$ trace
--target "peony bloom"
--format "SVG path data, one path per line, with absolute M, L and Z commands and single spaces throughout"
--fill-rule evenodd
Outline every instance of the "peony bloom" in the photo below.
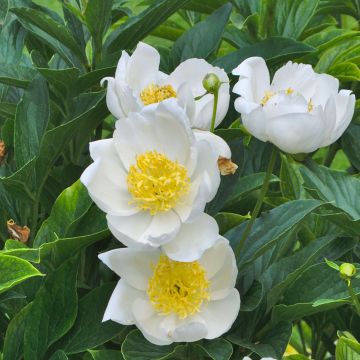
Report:
M 350 90 L 344 90 L 338 91 L 339 83 L 337 79 L 329 75 L 315 73 L 310 65 L 300 64 L 289 62 L 277 71 L 271 83 L 269 73 L 264 60 L 259 57 L 251 57 L 242 62 L 238 67 L 233 70 L 233 74 L 240 77 L 232 92 L 241 95 L 235 102 L 236 110 L 241 113 L 243 124 L 251 134 L 263 141 L 269 141 L 284 151 L 291 154 L 312 152 L 321 147 L 326 146 L 336 141 L 343 133 L 351 121 L 354 111 L 355 97 Z
M 179 231 L 182 224 L 195 221 L 203 212 L 206 203 L 214 198 L 220 182 L 220 176 L 217 164 L 218 156 L 209 143 L 195 137 L 188 124 L 188 119 L 184 110 L 180 108 L 175 100 L 170 99 L 154 107 L 145 107 L 140 113 L 130 113 L 128 117 L 117 121 L 113 138 L 90 143 L 90 155 L 94 161 L 82 174 L 81 181 L 87 188 L 91 197 L 101 210 L 107 213 L 107 220 L 110 229 L 117 238 L 126 245 L 148 245 L 156 247 L 169 243 Z M 199 220 L 209 224 L 209 219 L 203 218 Z
M 205 90 L 202 84 L 203 78 L 210 72 L 216 74 L 223 83 L 219 91 L 219 100 L 215 126 L 219 125 L 227 113 L 230 97 L 228 76 L 224 70 L 211 65 L 202 59 L 189 59 L 180 64 L 169 76 L 159 70 L 160 56 L 157 50 L 149 45 L 140 42 L 131 56 L 124 50 L 116 69 L 115 78 L 107 77 L 102 80 L 102 84 L 107 80 L 107 105 L 111 113 L 118 119 L 125 117 L 131 112 L 138 112 L 145 107 L 158 103 L 169 98 L 176 98 L 179 105 L 185 109 L 192 127 L 209 131 L 212 117 L 214 95 L 208 94 L 195 102 L 194 98 L 204 94 Z
M 121 324 L 128 325 L 135 324 L 149 341 L 158 345 L 165 345 L 175 342 L 190 342 L 199 340 L 204 338 L 209 339 L 217 338 L 229 330 L 236 318 L 240 307 L 240 297 L 238 291 L 234 288 L 237 275 L 237 268 L 234 254 L 227 240 L 218 235 L 218 240 L 214 246 L 206 251 L 199 260 L 191 262 L 179 262 L 171 260 L 158 249 L 146 250 L 125 248 L 112 250 L 99 255 L 100 259 L 111 269 L 118 274 L 121 278 L 114 290 L 104 315 L 103 321 L 112 320 Z M 192 241 L 196 241 L 197 233 L 188 234 Z

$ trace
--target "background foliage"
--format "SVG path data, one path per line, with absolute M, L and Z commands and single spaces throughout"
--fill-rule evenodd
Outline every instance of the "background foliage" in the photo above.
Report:
M 278 157 L 270 189 L 260 216 L 255 222 L 239 262 L 240 289 L 242 300 L 240 315 L 230 332 L 220 339 L 160 347 L 147 343 L 138 330 L 109 322 L 101 323 L 103 313 L 117 278 L 97 260 L 97 254 L 120 244 L 110 236 L 103 214 L 93 205 L 84 188 L 77 179 L 89 162 L 88 141 L 111 136 L 115 120 L 107 111 L 100 79 L 112 75 L 122 50 L 132 50 L 140 39 L 156 47 L 162 54 L 161 71 L 169 72 L 188 57 L 201 57 L 229 71 L 247 57 L 256 55 L 264 57 L 273 72 L 289 59 L 312 64 L 318 72 L 327 72 L 337 77 L 344 88 L 350 88 L 359 97 L 360 63 L 359 0 L 172 0 L 64 0 L 60 1 L 0 0 L 0 138 L 6 143 L 7 153 L 0 161 L 0 360 L 50 360 L 81 359 L 85 360 L 206 359 L 222 360 L 239 359 L 249 353 L 281 359 L 288 343 L 300 354 L 287 356 L 295 360 L 314 358 L 360 359 L 360 319 L 352 307 L 345 284 L 334 270 L 324 263 L 325 257 L 334 261 L 359 263 L 360 195 L 360 121 L 357 110 L 351 125 L 341 139 L 329 148 L 319 150 L 300 162 L 282 154 Z M 246 214 L 253 209 L 269 158 L 269 145 L 250 138 L 243 130 L 235 111 L 231 109 L 217 133 L 229 142 L 239 169 L 235 175 L 223 178 L 217 197 L 207 207 L 207 212 L 216 217 L 222 233 L 236 246 L 244 229 Z M 30 241 L 26 244 L 8 238 L 6 222 L 10 218 L 31 229 Z M 360 293 L 360 280 L 353 280 L 355 293 Z

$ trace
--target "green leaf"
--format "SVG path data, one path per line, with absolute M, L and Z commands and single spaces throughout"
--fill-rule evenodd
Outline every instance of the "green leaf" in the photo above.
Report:
M 34 157 L 38 155 L 42 138 L 47 128 L 49 117 L 49 112 L 48 93 L 46 81 L 39 77 L 36 77 L 29 86 L 22 100 L 18 106 L 15 119 L 14 136 L 14 146 L 15 156 L 18 168 L 22 167 Z
M 78 258 L 74 257 L 64 263 L 47 277 L 43 286 L 39 289 L 31 306 L 31 310 L 26 318 L 25 332 L 24 337 L 24 354 L 25 360 L 36 359 L 40 360 L 44 358 L 46 352 L 50 345 L 60 338 L 71 328 L 75 321 L 77 312 L 77 303 L 76 282 L 78 262 Z
M 15 116 L 17 104 L 1 102 L 0 105 L 0 116 L 11 118 L 14 118 Z M 3 133 L 3 128 L 2 131 Z M 3 135 L 2 136 L 3 138 Z
M 360 345 L 357 341 L 344 337 L 340 337 L 336 346 L 336 353 L 335 355 L 337 360 L 359 360 L 360 358 Z
M 65 352 L 61 350 L 56 351 L 51 357 L 50 360 L 67 360 L 68 358 Z
M 241 177 L 237 181 L 232 193 L 228 200 L 226 202 L 224 207 L 226 208 L 230 207 L 240 201 L 243 197 L 247 195 L 253 191 L 261 188 L 263 184 L 265 176 L 265 173 L 257 173 Z M 279 181 L 278 177 L 271 174 L 270 183 L 275 183 Z
M 200 348 L 204 353 L 212 359 L 215 360 L 229 360 L 233 352 L 233 350 L 232 346 L 229 342 L 224 339 L 220 338 L 216 338 L 218 339 L 210 340 L 203 340 L 196 343 L 196 346 Z
M 25 320 L 28 315 L 31 308 L 31 304 L 26 305 L 28 306 L 23 307 L 20 311 L 10 322 L 8 327 L 6 331 L 4 343 L 3 354 L 3 360 L 18 360 L 23 358 L 24 340 L 25 324 Z
M 91 355 L 93 360 L 122 360 L 124 359 L 122 354 L 121 351 L 111 350 L 88 350 Z
M 249 219 L 252 216 L 248 215 L 243 216 L 241 215 L 233 213 L 221 212 L 215 215 L 215 220 L 217 221 L 219 228 L 219 233 L 222 234 L 226 233 L 228 231 L 234 227 Z
M 272 210 L 267 213 L 263 213 L 262 216 L 256 219 L 253 225 L 251 233 L 248 237 L 243 248 L 238 264 L 240 270 L 244 268 L 276 243 L 281 237 L 285 235 L 305 218 L 309 214 L 320 207 L 324 203 L 314 200 L 294 200 L 286 203 Z M 244 230 L 246 223 L 244 223 L 232 229 L 224 235 L 231 243 L 231 245 L 235 248 Z
M 101 49 L 102 42 L 103 36 L 105 32 L 110 24 L 112 5 L 114 0 L 89 0 L 86 6 L 84 15 L 86 23 L 90 33 L 94 39 L 95 47 Z
M 123 49 L 131 49 L 142 39 L 175 12 L 189 0 L 158 0 L 138 15 L 131 18 L 122 25 L 120 26 L 110 34 L 105 43 L 108 53 L 113 53 L 118 52 Z
M 275 327 L 270 330 L 261 340 L 261 342 L 255 343 L 248 342 L 241 339 L 236 335 L 229 335 L 228 340 L 234 343 L 250 350 L 256 353 L 261 357 L 272 357 L 276 359 L 281 359 L 285 351 L 287 345 L 290 339 L 291 334 L 292 330 L 292 324 L 287 322 L 281 322 Z
M 139 330 L 134 330 L 128 334 L 123 343 L 121 350 L 125 360 L 158 360 L 173 359 L 176 352 L 184 348 L 184 345 L 178 345 L 174 344 L 162 346 L 158 346 L 153 344 L 149 342 L 144 338 Z
M 358 141 L 360 137 L 360 125 L 356 124 L 351 124 L 348 128 L 343 135 L 341 139 L 342 148 L 353 166 L 358 170 L 360 170 L 360 145 Z
M 101 322 L 107 305 L 114 287 L 113 283 L 107 283 L 91 291 L 79 301 L 78 315 L 75 323 L 70 331 L 61 341 L 59 345 L 67 354 L 73 354 L 85 351 L 88 349 L 94 348 L 108 341 L 122 333 L 127 328 L 112 321 Z
M 297 39 L 302 33 L 313 16 L 320 1 L 318 0 L 284 0 L 280 1 L 274 0 L 266 0 L 262 2 L 262 7 L 260 13 L 260 33 L 263 35 L 267 34 L 267 36 L 282 36 Z
M 52 18 L 43 12 L 35 9 L 22 7 L 18 7 L 10 9 L 20 20 L 27 24 L 32 25 L 40 29 L 50 36 L 58 41 L 69 49 L 81 60 L 85 63 L 87 62 L 84 52 L 80 48 L 77 42 L 67 28 L 62 24 L 56 21 Z
M 315 51 L 314 48 L 303 43 L 295 41 L 295 40 L 283 37 L 270 37 L 253 45 L 244 47 L 240 50 L 232 52 L 214 61 L 214 65 L 224 68 L 229 73 L 244 60 L 253 56 L 260 56 L 269 61 L 282 61 L 310 53 Z
M 37 247 L 44 243 L 49 243 L 60 238 L 70 237 L 72 235 L 70 230 L 72 225 L 84 215 L 90 208 L 92 204 L 92 201 L 88 194 L 87 190 L 79 180 L 71 186 L 63 191 L 55 202 L 50 215 L 48 219 L 43 222 L 34 240 L 34 246 Z
M 193 27 L 184 33 L 180 38 L 175 41 L 170 54 L 170 68 L 173 69 L 180 63 L 190 58 L 202 58 L 206 59 L 218 48 L 226 24 L 227 24 L 232 8 L 231 4 L 227 3 L 215 11 L 203 21 L 198 23 Z
M 327 207 L 332 209 L 331 214 L 327 210 L 326 214 L 330 220 L 351 233 L 358 234 L 360 227 L 360 205 L 356 197 L 352 195 L 360 192 L 360 180 L 344 172 L 329 169 L 323 166 L 319 166 L 314 162 L 307 161 L 306 167 L 301 167 L 300 170 L 304 180 L 304 186 L 313 196 L 329 203 Z
M 360 71 L 359 67 L 355 64 L 350 62 L 341 62 L 343 63 L 338 63 L 332 66 L 328 69 L 328 73 L 338 78 L 339 80 L 344 81 L 359 81 L 360 79 Z
M 30 83 L 36 74 L 36 71 L 32 68 L 19 65 L 0 63 L 0 83 L 6 84 L 6 85 L 18 87 L 22 88 L 26 88 Z
M 274 323 L 284 320 L 294 320 L 320 312 L 335 308 L 348 303 L 350 298 L 345 282 L 340 277 L 338 272 L 331 268 L 325 263 L 320 263 L 310 267 L 288 288 L 283 297 L 282 304 L 277 305 L 273 308 L 272 319 Z M 360 293 L 360 280 L 354 279 L 352 283 L 355 293 Z
M 0 254 L 0 293 L 5 291 L 22 282 L 31 277 L 38 276 L 43 275 L 34 267 L 27 261 L 16 257 L 2 254 Z

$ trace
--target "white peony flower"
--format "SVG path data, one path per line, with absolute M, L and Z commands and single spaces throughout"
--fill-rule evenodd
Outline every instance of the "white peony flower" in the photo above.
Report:
M 213 199 L 219 186 L 220 176 L 217 164 L 218 157 L 208 142 L 195 137 L 189 126 L 185 111 L 172 98 L 154 107 L 145 107 L 140 113 L 130 113 L 128 117 L 117 121 L 113 138 L 90 143 L 90 154 L 94 162 L 82 174 L 81 181 L 87 188 L 92 199 L 106 213 L 109 227 L 113 234 L 127 246 L 136 244 L 141 245 L 160 246 L 170 242 L 179 231 L 182 223 L 192 222 L 202 214 L 206 203 Z M 207 226 L 213 226 L 207 216 L 197 219 Z
M 236 318 L 240 307 L 240 297 L 238 291 L 234 288 L 237 275 L 237 268 L 234 254 L 227 240 L 218 235 L 218 240 L 214 246 L 206 251 L 199 260 L 191 262 L 179 262 L 171 260 L 158 249 L 146 250 L 125 248 L 112 250 L 99 255 L 100 259 L 111 269 L 121 277 L 111 297 L 102 321 L 112 320 L 121 324 L 128 325 L 135 324 L 149 341 L 158 345 L 165 345 L 175 342 L 190 342 L 199 340 L 203 338 L 210 339 L 217 338 L 229 330 Z M 197 241 L 197 231 L 189 235 L 189 241 Z
M 192 127 L 209 131 L 213 111 L 214 95 L 208 94 L 195 102 L 194 98 L 202 95 L 206 92 L 201 82 L 207 73 L 215 73 L 223 83 L 219 91 L 219 99 L 215 126 L 219 125 L 227 113 L 230 97 L 228 76 L 224 70 L 213 66 L 202 59 L 189 59 L 180 64 L 169 76 L 159 70 L 160 55 L 156 49 L 144 43 L 140 42 L 131 56 L 124 50 L 116 69 L 115 78 L 107 77 L 102 80 L 102 84 L 107 80 L 107 105 L 111 113 L 118 119 L 125 117 L 131 112 L 139 112 L 143 108 L 170 98 L 176 98 L 180 106 L 185 109 L 190 120 Z
M 344 90 L 338 91 L 339 83 L 337 79 L 329 75 L 315 73 L 310 65 L 300 64 L 289 62 L 277 71 L 271 83 L 269 73 L 264 60 L 259 57 L 251 57 L 242 62 L 238 67 L 233 70 L 233 74 L 239 76 L 239 80 L 232 91 L 240 96 L 235 102 L 235 109 L 241 113 L 243 124 L 251 134 L 263 141 L 270 141 L 282 150 L 290 154 L 303 153 L 308 153 L 334 142 L 341 136 L 351 121 L 354 111 L 355 97 L 350 90 Z

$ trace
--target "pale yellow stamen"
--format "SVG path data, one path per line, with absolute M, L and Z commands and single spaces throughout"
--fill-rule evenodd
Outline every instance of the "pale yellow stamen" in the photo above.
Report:
M 265 106 L 268 101 L 275 95 L 275 93 L 271 91 L 265 91 L 265 94 L 260 103 L 263 106 Z
M 157 312 L 163 315 L 168 315 L 173 313 L 177 314 L 181 320 L 200 311 L 200 308 L 203 303 L 210 300 L 210 296 L 209 289 L 210 283 L 207 278 L 205 269 L 198 261 L 190 262 L 179 262 L 169 259 L 166 255 L 161 255 L 159 260 L 153 269 L 153 275 L 148 284 L 147 294 L 151 303 Z
M 312 104 L 312 100 L 311 97 L 308 103 L 308 112 L 312 112 L 314 107 L 313 102 Z
M 187 169 L 176 161 L 169 160 L 166 155 L 155 151 L 148 151 L 136 157 L 136 164 L 130 167 L 127 179 L 128 189 L 134 199 L 129 203 L 135 203 L 140 209 L 148 211 L 152 216 L 159 212 L 165 212 L 176 206 L 184 195 L 190 190 L 190 179 L 187 173 Z
M 144 105 L 147 105 L 160 102 L 166 99 L 171 98 L 175 98 L 177 95 L 176 91 L 175 91 L 171 85 L 159 85 L 151 84 L 140 92 L 140 97 Z
M 284 92 L 288 95 L 289 95 L 294 93 L 294 89 L 293 89 L 290 87 Z

